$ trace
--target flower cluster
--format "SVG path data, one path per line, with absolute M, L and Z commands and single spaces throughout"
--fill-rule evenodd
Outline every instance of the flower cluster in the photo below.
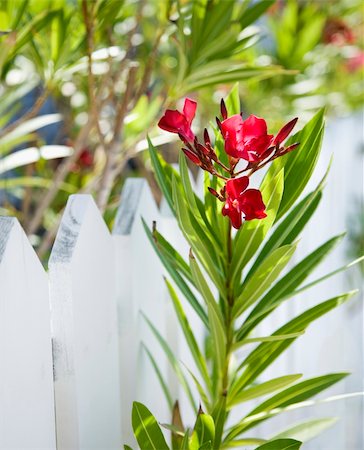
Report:
M 241 114 L 236 114 L 229 117 L 224 101 L 221 101 L 221 120 L 216 118 L 217 125 L 224 142 L 224 148 L 230 162 L 228 166 L 221 162 L 211 142 L 207 129 L 205 127 L 203 144 L 195 135 L 191 127 L 197 107 L 196 101 L 186 98 L 182 112 L 175 110 L 167 110 L 158 125 L 161 129 L 178 134 L 184 145 L 182 150 L 191 161 L 213 175 L 225 181 L 220 193 L 209 187 L 210 193 L 224 203 L 221 214 L 228 216 L 234 228 L 239 229 L 242 224 L 243 214 L 245 220 L 262 219 L 266 217 L 265 208 L 261 192 L 257 189 L 247 189 L 249 184 L 249 177 L 255 172 L 276 158 L 293 150 L 300 144 L 296 143 L 287 147 L 282 144 L 291 132 L 297 122 L 297 118 L 290 121 L 280 130 L 276 136 L 268 134 L 267 125 L 264 119 L 251 115 L 244 121 Z M 247 163 L 244 168 L 240 168 L 239 164 L 243 159 Z

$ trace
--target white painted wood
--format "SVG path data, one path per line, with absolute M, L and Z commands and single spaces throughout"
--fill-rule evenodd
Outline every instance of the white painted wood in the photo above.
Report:
M 145 180 L 132 178 L 127 180 L 122 191 L 121 201 L 114 227 L 113 234 L 114 245 L 116 250 L 116 262 L 117 296 L 119 323 L 119 337 L 121 361 L 121 380 L 125 375 L 127 382 L 121 383 L 123 411 L 123 442 L 132 445 L 134 441 L 131 426 L 131 410 L 133 400 L 142 401 L 161 422 L 170 422 L 171 418 L 169 409 L 155 372 L 143 348 L 142 344 L 146 345 L 153 355 L 163 376 L 169 385 L 169 370 L 165 354 L 149 328 L 141 314 L 142 311 L 154 325 L 162 336 L 166 337 L 166 312 L 168 308 L 166 301 L 162 266 L 149 241 L 142 226 L 141 217 L 151 226 L 153 221 L 160 222 L 160 215 L 149 187 Z
M 13 218 L 0 217 L 0 385 L 0 450 L 43 449 L 56 449 L 52 363 L 52 356 L 50 326 L 50 314 L 47 276 L 17 220 Z
M 85 195 L 74 195 L 69 199 L 52 252 L 49 264 L 50 292 L 54 346 L 55 391 L 58 449 L 119 449 L 121 445 L 121 423 L 119 381 L 119 363 L 117 341 L 117 327 L 115 293 L 115 278 L 114 255 L 111 237 L 103 220 L 92 198 Z

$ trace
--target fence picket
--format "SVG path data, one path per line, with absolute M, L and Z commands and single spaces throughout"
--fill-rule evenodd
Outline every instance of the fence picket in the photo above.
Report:
M 111 237 L 103 220 L 91 196 L 81 195 L 70 196 L 49 262 L 50 292 L 54 346 L 53 351 L 54 360 L 57 437 L 58 450 L 68 448 L 96 448 L 119 449 L 121 442 L 121 429 L 119 383 L 119 364 L 117 342 L 117 325 L 114 282 L 115 278 L 114 255 Z
M 56 449 L 53 384 L 49 297 L 47 276 L 18 221 L 14 218 L 0 217 L 0 363 L 0 449 L 44 448 L 49 449 Z

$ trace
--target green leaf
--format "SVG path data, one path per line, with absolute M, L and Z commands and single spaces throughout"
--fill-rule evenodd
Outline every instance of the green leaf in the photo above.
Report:
M 298 450 L 301 448 L 302 442 L 292 439 L 278 439 L 271 441 L 267 442 L 260 446 L 255 449 L 257 450 Z
M 225 362 L 226 350 L 226 337 L 224 328 L 220 318 L 217 314 L 215 309 L 208 303 L 208 314 L 210 326 L 211 333 L 214 349 L 214 359 L 216 363 L 217 371 L 219 379 L 222 375 L 224 367 Z
M 199 412 L 191 438 L 190 443 L 190 450 L 205 448 L 212 448 L 212 443 L 214 442 L 215 432 L 215 427 L 213 418 L 209 415 L 202 412 Z
M 169 281 L 165 280 L 167 287 L 175 309 L 176 313 L 178 319 L 190 350 L 196 364 L 210 393 L 211 391 L 211 385 L 206 363 L 201 353 L 194 335 L 189 324 L 189 322 L 186 316 L 181 303 L 175 291 Z
M 309 194 L 296 206 L 293 209 L 281 223 L 275 229 L 265 245 L 256 259 L 248 275 L 249 277 L 265 257 L 273 250 L 283 245 L 290 244 L 297 238 L 316 210 L 322 197 L 321 187 L 318 187 L 317 189 Z
M 288 346 L 294 342 L 295 338 L 282 341 L 264 342 L 254 349 L 242 363 L 239 368 L 246 366 L 245 370 L 241 378 L 241 385 L 245 386 L 250 383 L 284 351 Z M 272 336 L 281 335 L 298 332 L 305 330 L 310 323 L 346 301 L 354 295 L 358 291 L 351 291 L 328 300 L 315 306 L 296 317 L 274 332 Z
M 322 108 L 304 127 L 301 131 L 297 133 L 287 141 L 287 146 L 295 142 L 299 142 L 300 146 L 294 151 L 276 160 L 277 166 L 285 168 L 284 185 L 284 191 L 277 216 L 277 220 L 287 212 L 297 199 L 302 192 L 311 176 L 316 165 L 319 156 L 324 130 L 324 111 Z M 296 174 L 300 174 L 299 178 Z
M 124 444 L 124 450 L 134 450 L 129 446 Z
M 239 434 L 244 430 L 256 426 L 258 422 L 264 421 L 267 417 L 262 418 L 258 415 L 261 413 L 265 413 L 277 408 L 283 408 L 289 405 L 298 403 L 308 399 L 333 385 L 341 380 L 349 374 L 347 373 L 336 373 L 317 377 L 306 380 L 292 386 L 280 392 L 263 403 L 251 411 L 241 423 L 239 430 Z M 234 435 L 237 435 L 235 431 Z
M 142 404 L 134 401 L 132 412 L 132 424 L 135 436 L 141 450 L 170 450 L 165 440 L 162 432 L 156 420 L 149 410 Z
M 275 2 L 275 0 L 262 0 L 255 3 L 247 9 L 243 11 L 243 13 L 239 19 L 238 19 L 242 28 L 243 29 L 254 23 L 258 18 L 264 14 L 266 10 L 270 8 Z
M 286 245 L 275 250 L 269 255 L 267 257 L 256 270 L 253 276 L 252 276 L 243 284 L 242 291 L 238 298 L 237 298 L 233 309 L 233 313 L 235 316 L 239 316 L 248 308 L 259 299 L 272 284 L 287 264 L 293 255 L 296 249 L 296 245 Z
M 263 443 L 267 442 L 266 440 L 262 439 L 255 438 L 251 438 L 247 437 L 247 438 L 229 441 L 228 443 L 222 444 L 222 449 L 238 448 L 239 449 L 245 448 L 246 446 L 259 445 L 263 444 Z
M 209 411 L 211 407 L 209 399 L 204 389 L 199 381 L 192 371 L 185 366 L 188 371 L 190 374 L 195 384 L 201 399 L 205 407 L 206 407 Z
M 241 390 L 239 383 L 239 379 L 234 383 L 229 391 L 228 396 L 227 402 L 229 407 L 268 394 L 285 387 L 302 377 L 302 374 L 295 374 L 293 375 L 289 375 L 276 378 L 251 387 L 247 389 Z
M 240 114 L 240 110 L 241 110 L 240 106 L 239 87 L 239 83 L 235 83 L 233 87 L 230 91 L 228 95 L 225 100 L 225 104 L 228 112 L 228 115 L 231 116 L 236 114 Z
M 150 241 L 161 261 L 173 280 L 176 284 L 187 300 L 198 315 L 207 328 L 208 326 L 208 318 L 206 313 L 199 302 L 196 298 L 187 284 L 176 269 L 171 261 L 166 257 L 157 244 L 154 238 L 152 233 L 142 218 L 144 228 L 147 235 Z M 190 271 L 189 266 L 187 271 Z
M 157 330 L 149 319 L 142 313 L 141 313 L 143 317 L 149 326 L 154 335 L 159 342 L 167 357 L 178 378 L 181 385 L 185 391 L 188 398 L 191 404 L 192 408 L 195 408 L 195 402 L 191 390 L 184 374 L 181 369 L 180 364 L 166 341 Z
M 329 240 L 310 254 L 294 267 L 283 277 L 275 285 L 261 300 L 250 313 L 238 334 L 238 340 L 242 339 L 276 307 L 282 303 L 282 299 L 286 299 L 294 295 L 295 290 L 309 275 L 326 256 L 342 239 L 345 234 L 341 234 Z
M 173 198 L 175 206 L 177 219 L 180 227 L 186 239 L 189 243 L 203 265 L 208 275 L 221 292 L 225 291 L 221 272 L 219 268 L 220 261 L 215 252 L 215 247 L 207 235 L 200 227 L 190 212 L 177 182 L 177 178 L 173 175 L 172 182 Z
M 189 441 L 190 439 L 189 430 L 187 429 L 184 436 L 182 441 L 181 444 L 180 450 L 190 450 L 189 447 Z
M 273 439 L 286 438 L 291 438 L 306 442 L 314 438 L 320 434 L 324 431 L 332 426 L 337 422 L 337 418 L 322 418 L 303 422 L 295 425 L 279 433 L 273 437 Z
M 268 342 L 284 340 L 298 337 L 305 333 L 302 331 L 300 332 L 292 333 L 283 335 L 269 336 L 246 338 L 244 340 L 235 343 L 234 348 L 237 349 L 244 345 L 252 343 L 261 342 Z
M 267 218 L 260 220 L 254 220 L 245 222 L 243 226 L 239 231 L 234 239 L 233 247 L 232 272 L 232 278 L 235 284 L 240 282 L 242 270 L 247 263 L 255 253 L 274 222 L 281 199 L 284 185 L 283 184 L 284 170 L 282 169 L 279 173 L 269 180 L 267 179 L 262 183 L 261 188 L 263 200 L 266 206 Z
M 221 447 L 222 436 L 224 432 L 225 421 L 227 416 L 226 403 L 226 395 L 222 395 L 212 411 L 212 416 L 214 420 L 215 426 L 215 436 L 213 448 L 215 450 L 219 450 Z
M 161 190 L 171 210 L 174 214 L 175 210 L 174 203 L 172 197 L 172 191 L 171 178 L 170 174 L 167 169 L 169 167 L 165 162 L 160 156 L 153 145 L 148 135 L 147 137 L 148 147 L 151 160 L 152 166 L 154 170 L 156 179 Z M 171 168 L 169 171 L 171 173 Z
M 209 306 L 214 310 L 217 317 L 223 326 L 223 318 L 221 312 L 217 303 L 211 291 L 205 278 L 200 269 L 196 259 L 191 251 L 189 257 L 191 271 L 194 281 L 196 287 L 202 296 L 207 306 Z
M 173 406 L 173 400 L 167 384 L 163 377 L 162 373 L 159 369 L 159 365 L 157 363 L 149 350 L 146 346 L 146 345 L 142 343 L 142 347 L 146 352 L 155 371 L 160 384 L 163 391 L 168 404 L 170 410 L 172 410 Z
M 363 261 L 364 261 L 364 256 L 363 256 L 359 258 L 358 258 L 350 263 L 339 268 L 334 271 L 327 274 L 320 278 L 313 281 L 305 285 L 301 288 L 297 290 L 292 295 L 296 295 L 300 293 L 329 278 L 343 271 L 345 271 L 357 264 Z

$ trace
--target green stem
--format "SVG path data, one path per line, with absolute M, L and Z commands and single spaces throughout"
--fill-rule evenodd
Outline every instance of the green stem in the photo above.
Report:
M 232 311 L 234 304 L 234 296 L 231 275 L 232 249 L 232 229 L 230 221 L 227 232 L 227 247 L 226 270 L 226 298 L 227 300 L 225 316 L 225 333 L 226 339 L 225 362 L 220 386 L 221 390 L 218 394 L 216 405 L 217 410 L 216 415 L 222 421 L 219 425 L 220 430 L 216 436 L 215 435 L 214 449 L 219 449 L 226 420 L 226 401 L 224 401 L 228 393 L 229 377 L 229 365 L 233 347 L 233 340 L 234 324 Z

